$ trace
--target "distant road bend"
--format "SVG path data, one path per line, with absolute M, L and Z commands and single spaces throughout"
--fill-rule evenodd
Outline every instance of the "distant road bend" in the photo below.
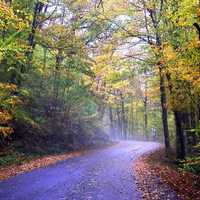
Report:
M 133 176 L 135 175 L 131 168 L 135 160 L 144 153 L 158 148 L 161 144 L 150 142 L 121 141 L 119 144 L 113 147 L 80 156 L 74 157 L 55 164 L 31 171 L 22 174 L 11 178 L 0 183 L 0 200 L 140 200 L 140 195 L 137 186 L 134 182 Z

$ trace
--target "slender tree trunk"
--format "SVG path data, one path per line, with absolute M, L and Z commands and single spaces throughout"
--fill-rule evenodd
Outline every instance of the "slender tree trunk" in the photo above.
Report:
M 136 128 L 135 129 L 135 137 L 137 135 L 138 136 L 139 127 L 138 118 L 138 110 L 137 112 L 138 104 L 138 100 L 137 98 L 136 103 L 135 116 L 136 116 L 135 119 Z
M 117 120 L 117 125 L 118 123 L 117 129 L 118 135 L 118 139 L 122 139 L 122 129 L 121 125 L 120 112 L 118 104 L 116 104 Z
M 31 26 L 31 33 L 29 35 L 28 39 L 29 45 L 32 49 L 32 51 L 27 51 L 25 54 L 25 55 L 27 58 L 27 65 L 29 66 L 31 62 L 32 58 L 33 51 L 35 47 L 35 35 L 38 24 L 37 19 L 39 13 L 41 12 L 44 5 L 42 2 L 38 2 L 35 4 L 35 8 L 33 16 L 33 20 Z M 20 73 L 23 74 L 25 73 L 25 66 L 23 63 L 21 66 Z M 22 78 L 20 77 L 17 82 L 18 86 L 21 87 L 22 83 Z
M 145 133 L 146 141 L 150 140 L 149 139 L 148 130 L 148 121 L 147 108 L 147 96 L 145 96 L 144 103 L 144 112 L 145 126 Z
M 132 105 L 131 112 L 131 131 L 130 132 L 132 140 L 134 140 L 134 108 Z
M 149 32 L 149 28 L 147 15 L 146 11 L 148 11 L 148 17 L 150 17 L 152 24 L 154 28 L 155 34 L 155 45 L 158 49 L 161 48 L 161 37 L 159 29 L 159 24 L 161 20 L 163 8 L 164 1 L 161 1 L 160 10 L 159 12 L 155 9 L 148 8 L 147 5 L 146 1 L 143 1 L 143 4 L 145 12 L 144 13 L 146 29 L 147 33 Z M 162 75 L 162 71 L 163 67 L 162 68 L 159 62 L 158 64 L 159 68 L 160 82 L 161 103 L 162 109 L 162 118 L 164 133 L 165 142 L 165 146 L 167 150 L 170 149 L 170 144 L 168 126 L 167 114 L 166 101 L 166 95 L 164 81 L 164 75 Z M 152 42 L 149 37 L 147 37 L 147 41 L 149 45 L 152 45 L 153 40 Z M 159 58 L 159 56 L 156 52 L 156 57 Z
M 122 128 L 123 132 L 122 130 L 123 135 L 123 139 L 127 140 L 127 135 L 126 122 L 125 113 L 124 106 L 124 102 L 123 93 L 122 92 L 120 93 L 121 101 L 122 114 L 121 118 L 122 116 L 122 121 L 121 119 L 122 123 Z
M 110 131 L 111 139 L 115 139 L 114 130 L 113 119 L 112 108 L 110 105 L 109 107 L 110 121 Z
M 35 45 L 34 41 L 35 37 L 36 30 L 38 25 L 37 19 L 38 15 L 42 10 L 44 6 L 45 5 L 41 2 L 37 2 L 35 6 L 35 9 L 33 17 L 32 27 L 31 32 L 28 39 L 29 41 L 30 46 L 34 49 Z
M 6 36 L 6 32 L 7 20 L 4 21 L 5 25 L 3 26 L 2 35 L 2 41 L 4 41 Z
M 185 141 L 184 135 L 183 131 L 181 127 L 181 116 L 179 112 L 175 111 L 174 110 L 175 119 L 176 129 L 177 139 L 177 143 L 176 148 L 177 146 L 177 152 L 178 158 L 182 160 L 185 159 L 186 154 Z
M 183 116 L 180 111 L 174 110 L 175 123 L 176 127 L 176 136 L 177 144 L 176 142 L 177 157 L 180 159 L 185 159 L 186 153 L 185 138 L 183 130 L 181 126 L 182 121 L 183 117 Z M 166 75 L 168 82 L 170 92 L 172 96 L 174 95 L 173 92 L 173 87 L 171 83 L 171 81 L 170 74 L 167 73 Z M 189 117 L 188 120 L 189 122 Z
M 198 96 L 198 107 L 197 112 L 198 114 L 197 113 L 198 119 L 199 122 L 200 120 L 200 96 Z
M 165 144 L 166 149 L 170 149 L 170 141 L 169 137 L 168 122 L 167 116 L 166 99 L 166 94 L 164 82 L 164 75 L 162 73 L 162 69 L 164 68 L 160 67 L 159 69 L 160 81 L 160 86 L 161 98 L 162 114 L 162 119 L 164 132 Z
M 160 84 L 161 101 L 162 111 L 162 118 L 164 133 L 165 144 L 166 150 L 170 149 L 170 143 L 168 127 L 167 111 L 166 104 L 166 94 L 164 82 L 164 76 L 162 73 L 163 68 L 159 62 L 158 64 L 159 68 Z M 156 11 L 151 10 L 153 9 L 148 9 L 149 15 L 152 21 L 155 31 L 156 42 L 156 46 L 157 48 L 161 48 L 161 39 L 160 34 L 158 29 L 159 27 L 159 18 L 162 16 L 160 15 L 158 19 L 157 16 L 158 18 Z M 163 6 L 163 1 L 161 1 L 161 6 Z M 158 57 L 159 59 L 159 55 L 155 55 Z M 146 3 L 145 6 L 146 8 Z

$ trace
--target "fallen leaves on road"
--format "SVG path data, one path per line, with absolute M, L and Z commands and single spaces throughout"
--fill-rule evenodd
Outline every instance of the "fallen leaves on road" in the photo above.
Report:
M 49 156 L 42 158 L 34 159 L 29 162 L 23 164 L 18 166 L 16 165 L 9 166 L 5 166 L 0 169 L 0 180 L 3 180 L 15 175 L 17 175 L 24 172 L 38 168 L 44 166 L 55 163 L 55 162 L 69 158 L 80 155 L 82 155 L 86 152 L 80 152 L 76 153 L 73 153 L 61 155 Z
M 150 153 L 144 155 L 136 161 L 133 167 L 137 174 L 136 181 L 139 187 L 141 192 L 143 195 L 143 199 L 156 199 L 154 200 L 163 199 L 169 199 L 196 200 L 200 200 L 200 191 L 197 185 L 199 182 L 199 177 L 193 174 L 184 171 L 184 173 L 177 169 L 173 169 L 173 164 L 170 160 L 166 158 L 164 149 L 160 147 L 160 149 Z
M 1 168 L 0 169 L 0 180 L 3 180 L 16 175 L 35 169 L 52 164 L 56 163 L 56 162 L 70 158 L 77 156 L 83 155 L 89 153 L 105 148 L 109 148 L 118 143 L 113 143 L 109 146 L 98 148 L 82 151 L 69 153 L 67 154 L 57 155 L 49 156 L 42 158 L 33 159 L 29 162 L 27 162 L 21 165 L 17 165 L 5 166 Z

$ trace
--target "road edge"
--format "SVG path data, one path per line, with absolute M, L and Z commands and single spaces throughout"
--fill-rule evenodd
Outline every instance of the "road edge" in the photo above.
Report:
M 104 146 L 99 147 L 86 150 L 82 151 L 78 151 L 64 154 L 53 155 L 49 155 L 42 158 L 34 158 L 31 160 L 20 165 L 12 165 L 4 166 L 0 168 L 0 182 L 9 178 L 23 173 L 26 172 L 50 165 L 55 164 L 60 161 L 61 161 L 74 157 L 83 155 L 94 152 L 100 150 L 107 149 L 115 146 L 120 143 L 118 142 L 111 142 L 111 144 Z

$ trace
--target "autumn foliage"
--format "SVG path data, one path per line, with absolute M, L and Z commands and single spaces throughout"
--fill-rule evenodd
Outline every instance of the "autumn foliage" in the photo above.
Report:
M 6 1 L 2 0 L 0 4 L 0 137 L 0 152 L 4 157 L 0 158 L 1 163 L 7 164 L 6 157 L 12 156 L 15 151 L 26 154 L 41 155 L 85 148 L 105 143 L 110 139 L 151 140 L 164 141 L 167 150 L 175 146 L 177 159 L 185 163 L 184 167 L 198 174 L 200 141 L 200 39 L 200 11 L 199 2 L 192 0 L 171 0 L 167 1 L 145 0 L 126 1 L 122 0 L 105 1 L 95 0 L 60 0 L 56 1 L 42 0 Z M 150 160 L 147 159 L 145 165 L 150 166 Z M 152 136 L 152 128 L 156 131 L 156 135 Z M 158 161 L 157 169 L 161 172 Z M 170 172 L 179 176 L 174 170 Z M 168 174 L 168 168 L 164 169 Z M 183 178 L 186 182 L 190 180 Z M 196 191 L 195 187 L 190 189 Z
M 200 192 L 199 189 L 200 177 L 188 172 L 184 172 L 179 168 L 174 168 L 174 163 L 170 159 L 165 156 L 165 151 L 162 147 L 161 149 L 155 151 L 147 154 L 138 159 L 134 165 L 133 169 L 137 172 L 136 180 L 143 195 L 143 199 L 161 199 L 165 198 L 174 199 L 178 199 L 178 197 L 184 200 L 199 199 Z

